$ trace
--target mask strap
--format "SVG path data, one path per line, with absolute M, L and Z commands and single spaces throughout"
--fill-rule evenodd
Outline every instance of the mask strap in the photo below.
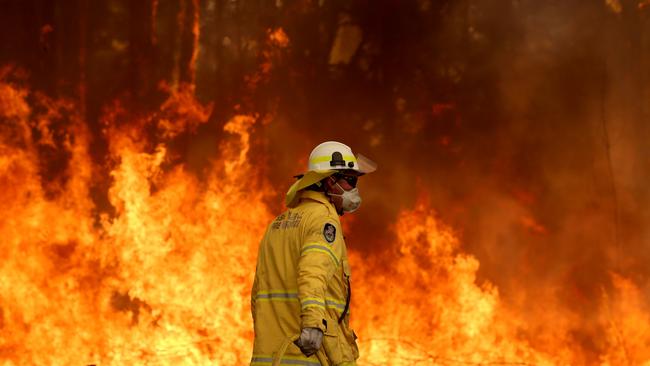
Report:
M 338 182 L 336 182 L 335 185 L 339 187 L 342 192 L 341 194 L 329 193 L 331 195 L 335 196 L 342 197 L 345 192 L 349 192 L 342 188 Z

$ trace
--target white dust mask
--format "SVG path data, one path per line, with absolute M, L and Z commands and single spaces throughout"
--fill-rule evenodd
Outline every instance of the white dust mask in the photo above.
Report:
M 336 194 L 330 193 L 330 196 L 337 196 L 342 198 L 342 202 L 341 207 L 342 210 L 347 213 L 351 213 L 357 210 L 361 204 L 362 200 L 359 193 L 358 189 L 356 187 L 346 191 L 337 183 L 336 185 L 344 192 L 341 194 Z

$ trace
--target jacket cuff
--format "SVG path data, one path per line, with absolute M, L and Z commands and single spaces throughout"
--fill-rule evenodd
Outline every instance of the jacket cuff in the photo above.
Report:
M 321 317 L 305 316 L 302 319 L 301 329 L 308 328 L 316 328 L 320 329 L 324 334 L 327 330 L 327 320 Z

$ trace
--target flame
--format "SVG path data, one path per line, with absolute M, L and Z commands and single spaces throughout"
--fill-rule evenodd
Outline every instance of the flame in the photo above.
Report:
M 553 289 L 539 289 L 540 309 L 525 309 L 503 302 L 496 287 L 488 281 L 477 283 L 479 263 L 476 258 L 462 251 L 457 237 L 454 232 L 439 221 L 424 197 L 412 209 L 403 211 L 393 228 L 397 250 L 368 258 L 355 252 L 350 256 L 354 271 L 353 327 L 358 331 L 362 365 L 485 365 L 496 364 L 519 365 L 649 365 L 650 316 L 641 291 L 633 282 L 616 274 L 612 274 L 615 291 L 611 299 L 604 290 L 603 301 L 598 312 L 600 319 L 594 321 L 568 312 L 554 299 Z M 602 353 L 595 359 L 587 354 L 572 334 L 591 327 L 606 329 Z M 595 333 L 591 341 L 598 341 L 600 334 Z
M 276 194 L 253 161 L 251 132 L 259 122 L 256 116 L 236 115 L 223 125 L 224 136 L 201 179 L 173 154 L 172 140 L 184 134 L 194 135 L 211 116 L 212 106 L 198 102 L 190 85 L 164 89 L 168 96 L 156 111 L 145 115 L 132 116 L 118 101 L 106 109 L 101 119 L 108 152 L 99 165 L 90 155 L 93 137 L 71 101 L 51 98 L 4 79 L 8 71 L 2 69 L 0 81 L 0 117 L 4 122 L 0 131 L 0 228 L 3 259 L 0 270 L 0 359 L 4 365 L 244 365 L 250 357 L 253 335 L 248 303 L 258 243 L 274 213 L 264 204 Z M 442 222 L 424 197 L 411 208 L 401 211 L 392 229 L 392 244 L 371 256 L 350 246 L 354 288 L 352 322 L 360 337 L 361 365 L 474 365 L 499 364 L 522 365 L 650 365 L 650 315 L 644 290 L 631 279 L 612 273 L 613 289 L 603 289 L 603 297 L 594 312 L 571 311 L 557 300 L 556 288 L 538 288 L 537 307 L 526 307 L 530 299 L 514 297 L 508 302 L 493 283 L 479 278 L 479 260 L 464 251 L 458 234 Z M 550 231 L 530 216 L 524 216 L 520 223 L 526 230 L 545 235 Z M 92 192 L 107 179 L 108 209 L 95 203 Z M 269 33 L 279 47 L 287 47 L 282 31 Z M 526 195 L 521 199 L 531 204 L 536 201 Z M 344 224 L 347 231 L 354 229 L 348 220 Z
M 266 42 L 260 51 L 259 61 L 259 65 L 256 71 L 250 75 L 246 75 L 245 80 L 250 91 L 254 90 L 270 78 L 271 71 L 273 67 L 274 62 L 282 58 L 283 56 L 282 50 L 286 49 L 290 44 L 290 39 L 283 29 L 284 28 L 279 27 L 274 29 L 267 29 Z
M 283 48 L 288 47 L 289 45 L 289 37 L 281 27 L 279 27 L 273 30 L 269 30 L 269 34 L 268 34 L 271 45 L 272 44 L 278 47 Z
M 250 357 L 252 330 L 244 324 L 249 317 L 248 293 L 252 279 L 251 263 L 255 259 L 258 240 L 271 214 L 262 202 L 269 189 L 256 186 L 257 174 L 248 157 L 249 132 L 257 120 L 240 114 L 224 125 L 224 131 L 232 137 L 219 145 L 221 159 L 211 165 L 205 181 L 200 181 L 181 164 L 165 168 L 170 159 L 166 143 L 151 147 L 142 141 L 144 125 L 156 124 L 161 137 L 169 137 L 186 128 L 207 121 L 209 107 L 187 99 L 188 95 L 171 94 L 156 116 L 149 116 L 129 127 L 106 129 L 111 159 L 115 164 L 110 173 L 112 181 L 108 194 L 115 213 L 98 212 L 89 196 L 95 168 L 88 154 L 89 136 L 68 102 L 40 99 L 38 109 L 27 104 L 28 90 L 4 82 L 0 86 L 1 117 L 9 123 L 2 135 L 0 168 L 3 213 L 0 228 L 3 236 L 2 295 L 0 299 L 0 326 L 4 330 L 0 344 L 0 358 L 8 365 L 63 365 L 82 364 L 115 365 L 152 363 L 161 365 L 236 364 Z M 54 194 L 47 194 L 41 174 L 39 147 L 59 146 L 70 158 L 62 183 L 58 183 Z M 49 118 L 64 118 L 72 126 L 57 142 Z M 105 118 L 106 122 L 121 115 L 117 105 Z
M 610 299 L 605 291 L 603 295 L 604 310 L 601 314 L 601 321 L 606 324 L 607 352 L 601 358 L 601 365 L 650 365 L 650 348 L 647 341 L 650 337 L 650 312 L 644 300 L 644 295 L 633 282 L 613 273 L 613 279 L 616 297 Z
M 554 365 L 551 358 L 533 350 L 524 339 L 519 339 L 514 331 L 516 324 L 505 315 L 506 311 L 500 302 L 498 290 L 488 281 L 480 285 L 476 283 L 476 274 L 480 264 L 475 258 L 460 251 L 459 242 L 452 230 L 439 223 L 430 207 L 421 200 L 414 209 L 403 212 L 394 227 L 398 251 L 386 255 L 393 258 L 387 265 L 373 261 L 367 266 L 358 254 L 352 257 L 356 277 L 354 284 L 362 283 L 361 289 L 355 288 L 355 305 L 352 316 L 359 331 L 362 360 L 362 364 L 410 365 L 415 364 L 462 364 L 530 362 L 541 365 Z M 378 268 L 390 268 L 387 272 Z

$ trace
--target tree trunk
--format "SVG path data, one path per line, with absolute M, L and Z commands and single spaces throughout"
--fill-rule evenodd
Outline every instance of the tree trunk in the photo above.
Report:
M 172 74 L 172 86 L 176 87 L 181 84 L 186 84 L 194 88 L 195 84 L 196 70 L 196 62 L 198 55 L 199 25 L 199 0 L 181 0 L 180 7 L 177 19 L 177 30 L 176 46 L 174 52 L 174 68 Z
M 152 24 L 156 20 L 153 19 L 154 9 L 154 1 L 150 0 L 129 1 L 130 10 L 129 46 L 129 54 L 130 62 L 128 88 L 135 98 L 142 101 L 151 95 L 157 82 L 154 66 L 154 47 L 153 43 L 154 37 Z

